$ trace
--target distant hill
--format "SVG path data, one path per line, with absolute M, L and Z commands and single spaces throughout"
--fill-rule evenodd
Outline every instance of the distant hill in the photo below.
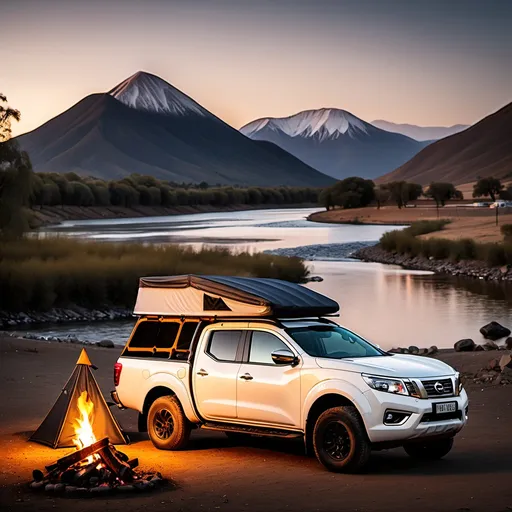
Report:
M 91 175 L 104 179 L 118 179 L 133 173 L 147 174 L 165 180 L 190 183 L 205 181 L 211 184 L 228 184 L 274 186 L 324 186 L 334 181 L 286 152 L 270 146 L 263 146 L 250 140 L 212 114 L 192 99 L 157 76 L 140 71 L 112 89 L 109 93 L 92 94 L 33 131 L 17 138 L 23 149 L 28 151 L 36 171 L 55 172 L 75 172 L 80 175 Z
M 404 124 L 399 124 L 383 120 L 376 120 L 371 122 L 372 125 L 387 131 L 404 135 L 419 141 L 431 141 L 438 140 L 462 131 L 468 128 L 470 126 L 459 124 L 448 127 L 416 126 L 418 125 Z
M 512 102 L 493 114 L 486 117 L 474 125 L 461 132 L 431 144 L 402 166 L 378 179 L 379 183 L 397 180 L 405 180 L 419 183 L 425 185 L 433 181 L 444 181 L 456 184 L 462 184 L 476 181 L 480 177 L 512 178 Z
M 242 127 L 240 131 L 254 140 L 273 142 L 286 151 L 294 155 L 306 163 L 324 173 L 339 179 L 354 175 L 369 178 L 373 178 L 397 167 L 419 152 L 426 144 L 402 135 L 382 130 L 360 119 L 347 111 L 331 108 L 315 110 L 307 110 L 286 118 L 264 118 L 256 120 Z

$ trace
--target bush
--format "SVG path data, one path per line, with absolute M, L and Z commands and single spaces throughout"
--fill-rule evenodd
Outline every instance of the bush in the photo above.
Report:
M 89 307 L 100 307 L 104 305 L 114 305 L 132 307 L 136 296 L 139 277 L 148 275 L 201 274 L 235 275 L 276 278 L 296 282 L 304 281 L 309 272 L 302 260 L 258 253 L 252 254 L 244 252 L 233 254 L 227 249 L 209 249 L 195 250 L 191 248 L 175 246 L 146 246 L 134 244 L 102 244 L 58 238 L 54 239 L 26 239 L 0 245 L 0 309 L 18 311 L 33 309 L 44 310 L 54 307 L 65 307 L 73 303 Z
M 479 260 L 490 266 L 500 266 L 512 263 L 512 243 L 506 242 L 502 244 L 496 243 L 478 243 L 471 239 L 451 240 L 438 238 L 418 239 L 417 236 L 441 230 L 449 221 L 444 219 L 436 221 L 424 221 L 416 222 L 406 229 L 387 232 L 380 238 L 380 245 L 384 250 L 414 256 L 420 255 L 428 258 L 441 259 L 451 259 L 455 261 L 466 260 Z

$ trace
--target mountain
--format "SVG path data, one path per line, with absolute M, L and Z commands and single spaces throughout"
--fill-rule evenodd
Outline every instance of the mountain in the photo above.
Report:
M 404 135 L 419 141 L 429 141 L 438 140 L 462 131 L 468 128 L 468 125 L 459 124 L 448 127 L 416 126 L 418 125 L 404 124 L 399 124 L 383 120 L 376 120 L 371 122 L 372 125 L 387 131 Z
M 425 146 L 426 142 L 419 142 L 408 137 L 382 130 L 360 119 L 349 112 L 333 108 L 324 108 L 317 110 L 307 110 L 285 118 L 264 118 L 256 120 L 242 127 L 240 131 L 251 139 L 273 142 L 306 163 L 324 173 L 339 179 L 355 175 L 367 178 L 372 178 L 380 175 L 384 172 L 394 169 L 412 157 Z
M 258 144 L 244 136 L 212 114 L 192 99 L 162 79 L 148 73 L 139 72 L 112 89 L 109 93 L 92 94 L 33 131 L 18 137 L 20 144 L 29 154 L 36 171 L 67 172 L 72 171 L 82 175 L 90 175 L 105 179 L 118 179 L 133 173 L 147 174 L 163 180 L 191 183 L 205 181 L 211 184 L 228 184 L 274 186 L 282 185 L 299 186 L 321 186 L 331 184 L 333 180 L 284 151 Z
M 457 134 L 447 137 L 428 146 L 409 161 L 394 171 L 379 178 L 379 182 L 386 182 L 398 180 L 405 180 L 419 183 L 425 185 L 433 181 L 443 181 L 459 184 L 474 182 L 480 177 L 512 178 L 512 103 L 510 103 L 493 114 L 486 117 L 476 124 Z

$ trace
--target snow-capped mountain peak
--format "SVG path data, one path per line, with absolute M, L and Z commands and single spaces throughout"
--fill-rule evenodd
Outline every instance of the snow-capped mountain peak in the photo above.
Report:
M 306 110 L 285 118 L 264 118 L 256 120 L 248 124 L 241 128 L 241 132 L 245 135 L 250 137 L 259 131 L 265 128 L 286 133 L 289 137 L 305 137 L 316 138 L 320 140 L 331 139 L 335 139 L 344 134 L 347 134 L 352 137 L 358 132 L 365 134 L 374 127 L 347 111 L 334 108 L 323 108 L 316 110 Z
M 185 115 L 191 113 L 206 116 L 210 115 L 205 109 L 189 97 L 164 80 L 150 73 L 139 71 L 125 80 L 109 91 L 112 96 L 129 107 L 139 110 L 170 115 Z

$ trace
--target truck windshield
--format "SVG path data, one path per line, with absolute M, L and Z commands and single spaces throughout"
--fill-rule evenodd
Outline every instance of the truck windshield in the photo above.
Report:
M 313 357 L 337 359 L 380 356 L 385 355 L 385 353 L 354 333 L 336 325 L 316 325 L 304 327 L 287 328 L 286 331 L 299 346 L 308 354 Z

